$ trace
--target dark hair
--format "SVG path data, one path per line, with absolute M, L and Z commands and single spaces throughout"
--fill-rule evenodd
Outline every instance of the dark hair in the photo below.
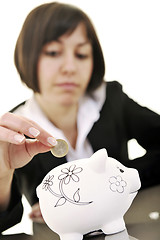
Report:
M 39 92 L 39 86 L 37 76 L 37 63 L 42 49 L 45 44 L 53 40 L 57 40 L 59 37 L 68 32 L 71 33 L 75 30 L 79 23 L 84 23 L 86 28 L 87 36 L 90 41 L 92 45 L 93 51 L 93 60 L 94 64 L 93 71 L 89 85 L 86 91 L 91 91 L 95 89 L 100 86 L 103 81 L 104 74 L 105 70 L 105 65 L 102 50 L 93 25 L 87 15 L 83 11 L 76 7 L 68 4 L 65 4 L 54 2 L 51 3 L 43 4 L 37 7 L 30 12 L 26 19 L 24 23 L 16 44 L 15 51 L 14 55 L 15 65 L 22 81 L 30 88 L 35 92 Z

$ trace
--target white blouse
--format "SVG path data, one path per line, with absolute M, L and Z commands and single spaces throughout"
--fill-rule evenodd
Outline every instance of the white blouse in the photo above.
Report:
M 27 100 L 25 104 L 17 108 L 14 112 L 16 114 L 24 116 L 34 121 L 47 131 L 53 136 L 58 139 L 59 138 L 66 140 L 69 146 L 69 151 L 66 157 L 67 157 L 67 161 L 70 161 L 82 158 L 86 158 L 91 156 L 93 154 L 93 150 L 87 138 L 87 136 L 91 129 L 94 123 L 99 119 L 100 115 L 100 111 L 102 107 L 106 97 L 106 83 L 104 83 L 91 95 L 86 95 L 80 100 L 79 104 L 79 108 L 78 112 L 77 121 L 78 134 L 77 141 L 75 149 L 73 149 L 61 130 L 54 126 L 54 124 L 48 120 L 48 119 L 43 112 L 37 102 L 34 96 L 34 95 L 28 100 Z

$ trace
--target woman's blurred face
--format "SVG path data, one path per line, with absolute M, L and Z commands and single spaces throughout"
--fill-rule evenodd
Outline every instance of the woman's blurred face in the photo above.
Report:
M 92 46 L 88 39 L 87 39 L 85 26 L 83 24 L 79 24 L 75 30 L 71 34 L 67 34 L 63 35 L 58 39 L 47 44 L 43 47 L 38 63 L 38 75 L 40 91 L 39 97 L 44 103 L 49 104 L 58 104 L 66 105 L 77 104 L 79 99 L 85 92 L 92 75 L 93 67 L 93 63 Z

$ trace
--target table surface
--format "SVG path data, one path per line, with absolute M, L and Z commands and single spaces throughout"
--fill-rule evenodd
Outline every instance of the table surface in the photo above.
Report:
M 120 233 L 114 234 L 115 235 L 105 236 L 104 234 L 100 234 L 96 236 L 85 236 L 83 240 L 137 240 L 135 239 L 142 240 L 160 240 L 160 185 L 158 185 L 153 187 L 145 189 L 140 191 L 136 197 L 127 213 L 126 213 L 124 218 L 126 224 L 127 230 Z M 42 224 L 33 224 L 35 235 L 33 236 L 28 235 L 21 233 L 23 234 L 9 235 L 4 235 L 0 236 L 0 239 L 7 240 L 59 240 L 59 237 L 57 235 L 53 235 L 53 233 L 46 225 Z M 156 213 L 151 215 L 156 217 L 152 218 L 150 217 L 150 213 Z
M 94 236 L 87 236 L 82 239 L 85 240 L 137 240 L 136 238 L 129 236 L 127 231 L 123 231 L 123 232 L 108 236 L 103 235 L 105 234 L 101 234 Z M 42 238 L 32 236 L 28 235 L 21 233 L 23 234 L 8 235 L 4 235 L 0 237 L 0 239 L 5 240 L 42 240 Z M 53 240 L 57 240 L 55 239 L 53 238 Z

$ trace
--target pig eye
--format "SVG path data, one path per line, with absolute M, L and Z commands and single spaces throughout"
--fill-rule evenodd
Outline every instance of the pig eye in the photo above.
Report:
M 118 167 L 117 167 L 121 173 L 124 173 L 124 170 Z

